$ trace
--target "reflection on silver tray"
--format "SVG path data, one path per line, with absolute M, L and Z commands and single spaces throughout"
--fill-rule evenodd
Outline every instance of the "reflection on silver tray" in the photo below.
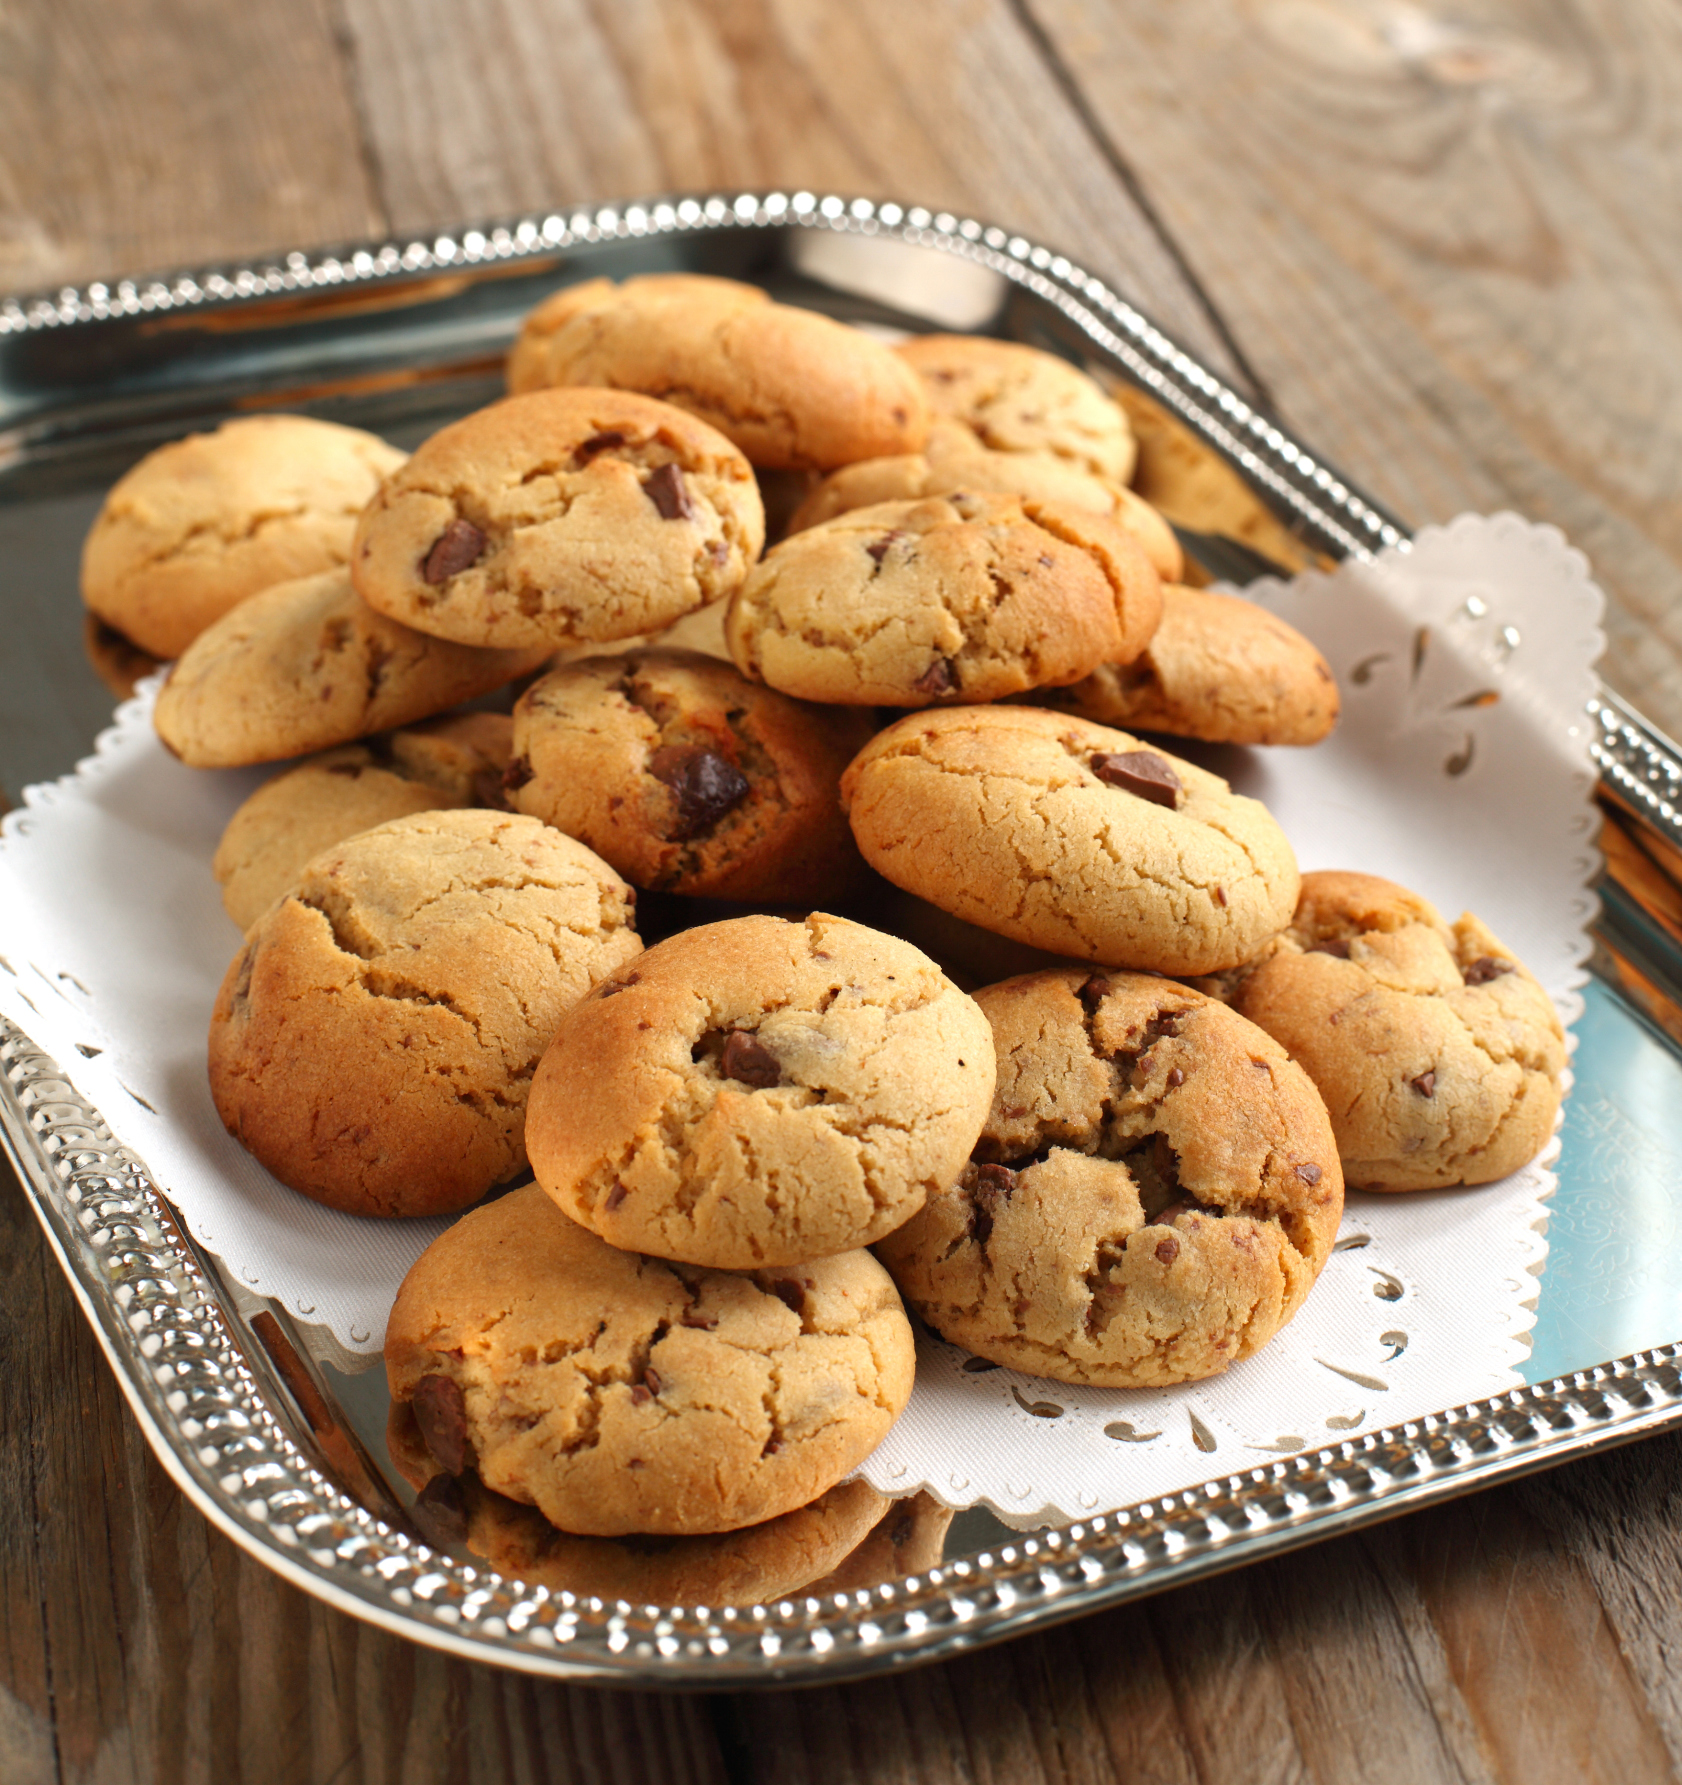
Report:
M 1534 1361 L 1575 1374 L 1069 1527 L 1022 1536 L 977 1513 L 960 1515 L 941 1566 L 893 1583 L 736 1610 L 640 1607 L 522 1586 L 421 1543 L 379 1457 L 379 1379 L 340 1374 L 330 1344 L 239 1288 L 196 1251 L 142 1166 L 28 1037 L 0 1022 L 0 1128 L 54 1248 L 154 1449 L 183 1491 L 221 1529 L 287 1578 L 343 1609 L 435 1646 L 533 1671 L 672 1686 L 841 1677 L 929 1658 L 1205 1574 L 1682 1419 L 1681 1303 L 1668 1280 L 1633 1296 L 1606 1264 L 1604 1212 L 1675 1182 L 1682 1062 L 1612 987 L 1682 988 L 1675 938 L 1614 887 L 1600 932 L 1609 952 L 1590 1004 L 1565 1142 L 1589 1164 L 1562 1174 Z M 1104 283 L 1050 250 L 972 221 L 860 200 L 767 194 L 649 203 L 513 222 L 419 243 L 286 256 L 271 265 L 96 287 L 0 308 L 0 496 L 24 502 L 107 478 L 155 439 L 253 400 L 311 406 L 368 426 L 419 433 L 494 394 L 495 361 L 536 293 L 565 278 L 675 268 L 731 273 L 857 321 L 993 332 L 1035 341 L 1133 381 L 1233 461 L 1310 547 L 1338 557 L 1404 541 L 1403 529 L 1162 335 Z M 1591 707 L 1604 785 L 1666 845 L 1682 849 L 1682 760 L 1641 718 L 1606 691 Z M 1619 1099 L 1633 1062 L 1662 1092 L 1633 1110 Z M 1662 1348 L 1603 1362 L 1625 1343 Z

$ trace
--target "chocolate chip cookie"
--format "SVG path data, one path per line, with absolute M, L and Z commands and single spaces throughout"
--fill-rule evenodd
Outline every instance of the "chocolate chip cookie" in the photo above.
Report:
M 412 1401 L 393 1403 L 388 1424 L 388 1448 L 400 1472 L 419 1492 L 413 1516 L 425 1535 L 439 1544 L 462 1543 L 505 1578 L 585 1598 L 663 1606 L 746 1606 L 780 1599 L 848 1565 L 887 1522 L 890 1503 L 861 1479 L 842 1482 L 806 1505 L 759 1524 L 711 1535 L 592 1537 L 562 1532 L 536 1509 L 485 1487 L 474 1469 L 446 1475 L 423 1441 Z M 907 1529 L 891 1559 L 928 1551 L 927 1519 Z
M 721 1269 L 791 1266 L 874 1241 L 905 1220 L 961 1168 L 987 1109 L 993 1073 L 986 1025 L 975 1005 L 910 944 L 855 923 L 814 912 L 802 923 L 755 915 L 686 930 L 649 949 L 629 970 L 611 977 L 559 1024 L 533 1088 L 527 1139 L 534 1173 L 564 1211 L 616 1246 Z
M 1234 794 L 1222 779 L 1118 731 L 1028 706 L 958 708 L 904 717 L 874 737 L 842 777 L 842 799 L 865 859 L 888 879 L 961 918 L 1052 954 L 1179 975 L 1210 973 L 1250 960 L 1290 920 L 1300 880 L 1292 849 L 1276 822 L 1259 802 Z
M 511 804 L 584 841 L 636 886 L 689 895 L 803 905 L 840 899 L 864 871 L 838 800 L 839 776 L 871 732 L 868 714 L 807 705 L 745 680 L 731 665 L 692 652 L 652 650 L 590 659 L 549 672 L 522 695 L 514 715 L 515 761 L 507 779 Z
M 329 1206 L 370 1215 L 439 1214 L 465 1206 L 525 1168 L 525 1109 L 532 1073 L 563 1012 L 601 976 L 624 966 L 641 948 L 630 922 L 634 893 L 583 845 L 521 814 L 441 810 L 398 819 L 355 836 L 306 864 L 292 892 L 257 921 L 224 979 L 210 1027 L 211 1092 L 228 1131 L 284 1183 Z
M 1341 702 L 1335 678 L 1322 655 L 1301 633 L 1254 603 L 1213 591 L 1168 584 L 1163 590 L 1162 622 L 1140 655 L 1128 664 L 1105 663 L 1083 680 L 1048 695 L 1044 703 L 1102 723 L 1220 742 L 1250 745 L 1312 745 L 1327 737 L 1337 721 Z
M 1331 1251 L 1343 1206 L 1343 1183 L 1330 1124 L 1315 1087 L 1278 1044 L 1214 1000 L 1157 977 L 1064 970 L 1010 980 L 976 995 L 994 1030 L 998 1084 L 983 1134 L 962 1177 L 877 1248 L 913 1308 L 942 1336 L 992 1361 L 1063 1381 L 1118 1387 L 1156 1386 L 1207 1377 L 1255 1353 L 1299 1308 Z
M 1477 918 L 1467 913 L 1450 926 L 1424 898 L 1379 877 L 1341 872 L 1305 874 L 1295 915 L 1287 932 L 1253 970 L 1236 976 L 1232 1007 L 1275 1037 L 1308 1072 L 1327 1103 L 1348 1183 L 1366 1189 L 1396 1191 L 1495 1181 L 1520 1168 L 1539 1152 L 1553 1132 L 1565 1056 L 1560 1018 L 1542 987 Z
M 893 352 L 869 336 L 809 310 L 775 303 L 758 287 L 706 276 L 657 274 L 615 283 L 600 278 L 560 290 L 529 314 L 508 360 L 509 387 L 513 392 L 582 385 L 641 391 L 689 411 L 734 442 L 754 465 L 774 469 L 826 469 L 867 457 L 915 450 L 923 441 L 928 416 L 919 380 Z
M 177 661 L 157 699 L 153 723 L 165 746 L 190 766 L 208 768 L 243 766 L 304 755 L 422 719 L 492 690 L 541 666 L 547 653 L 541 649 L 480 649 L 431 637 L 376 613 L 357 596 L 343 567 L 260 592 L 206 629 Z
M 388 1324 L 384 1357 L 393 1401 L 411 1404 L 431 1456 L 448 1475 L 472 1468 L 487 1488 L 537 1509 L 560 1530 L 610 1538 L 635 1533 L 690 1535 L 754 1526 L 810 1503 L 862 1463 L 902 1410 L 912 1386 L 914 1339 L 898 1295 L 883 1268 L 863 1250 L 817 1260 L 792 1273 L 729 1273 L 686 1268 L 616 1249 L 567 1219 L 538 1187 L 529 1185 L 469 1214 L 430 1246 L 404 1279 Z
M 209 434 L 192 435 L 151 452 L 113 485 L 84 544 L 81 570 L 82 596 L 89 609 L 136 646 L 161 659 L 174 659 L 211 623 L 257 591 L 345 563 L 357 516 L 383 478 L 403 463 L 405 455 L 372 434 L 303 416 L 261 415 L 231 419 Z
M 222 835 L 212 865 L 228 915 L 244 931 L 292 884 L 309 859 L 351 836 L 392 819 L 424 811 L 475 806 L 506 807 L 502 782 L 512 754 L 512 719 L 502 714 L 474 712 L 327 752 L 276 776 L 241 804 Z
M 439 431 L 383 486 L 360 519 L 350 563 L 358 591 L 377 610 L 419 630 L 474 646 L 505 648 L 553 647 L 625 638 L 659 629 L 687 612 L 733 594 L 764 544 L 763 510 L 750 465 L 726 438 L 681 409 L 627 391 L 572 389 L 538 391 L 504 400 Z
M 786 532 L 794 533 L 855 509 L 889 501 L 914 500 L 958 493 L 997 493 L 1091 510 L 1134 534 L 1164 581 L 1177 581 L 1184 575 L 1185 557 L 1172 527 L 1154 508 L 1119 481 L 1095 475 L 1049 453 L 993 451 L 980 445 L 975 436 L 960 424 L 943 418 L 933 425 L 923 452 L 866 460 L 831 473 L 806 496 L 789 521 Z
M 726 638 L 736 663 L 746 674 L 801 698 L 833 703 L 919 706 L 993 700 L 1032 688 L 1077 680 L 1103 662 L 1128 660 L 1144 648 L 1160 617 L 1160 579 L 1134 536 L 1089 511 L 1003 495 L 961 495 L 858 509 L 789 537 L 753 569 L 726 616 Z
M 1137 451 L 1128 417 L 1095 381 L 1059 357 L 1019 343 L 972 336 L 932 335 L 903 342 L 896 351 L 921 379 L 933 422 L 950 421 L 964 427 L 981 447 L 994 451 L 1050 455 L 1090 474 L 1126 484 L 1131 478 Z

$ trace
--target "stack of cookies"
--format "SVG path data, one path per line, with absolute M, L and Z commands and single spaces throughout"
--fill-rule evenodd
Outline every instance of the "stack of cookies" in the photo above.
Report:
M 100 624 L 177 661 L 155 707 L 159 735 L 185 762 L 208 768 L 298 759 L 240 808 L 213 865 L 244 938 L 211 1020 L 210 1083 L 228 1129 L 286 1184 L 334 1207 L 372 1216 L 453 1213 L 532 1173 L 452 1226 L 404 1281 L 387 1332 L 393 1450 L 430 1532 L 553 1585 L 732 1602 L 845 1575 L 847 1553 L 938 1554 L 939 1508 L 892 1509 L 849 1477 L 907 1402 L 915 1350 L 906 1310 L 983 1359 L 1065 1381 L 1131 1388 L 1197 1380 L 1252 1355 L 1298 1310 L 1333 1247 L 1346 1183 L 1401 1191 L 1505 1176 L 1544 1145 L 1556 1116 L 1563 1040 L 1542 989 L 1475 917 L 1451 925 L 1407 890 L 1354 873 L 1304 875 L 1272 815 L 1148 733 L 1242 745 L 1319 743 L 1339 713 L 1333 674 L 1309 641 L 1249 602 L 1191 587 L 1173 530 L 1130 487 L 1136 447 L 1124 410 L 1079 370 L 1013 342 L 932 336 L 897 348 L 729 281 L 668 276 L 567 287 L 532 313 L 509 360 L 510 397 L 437 432 L 407 460 L 370 436 L 290 417 L 240 421 L 147 459 L 114 490 L 86 548 L 85 594 Z

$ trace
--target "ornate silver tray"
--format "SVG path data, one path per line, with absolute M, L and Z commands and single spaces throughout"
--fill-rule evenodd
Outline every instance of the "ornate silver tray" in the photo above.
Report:
M 231 1282 L 192 1242 L 143 1165 L 28 1036 L 0 1020 L 0 1132 L 37 1215 L 151 1445 L 184 1494 L 231 1539 L 309 1593 L 404 1636 L 483 1661 L 582 1680 L 701 1687 L 845 1678 L 930 1659 L 1214 1572 L 1682 1421 L 1682 1252 L 1623 1295 L 1619 1230 L 1633 1207 L 1669 1226 L 1682 1160 L 1681 948 L 1666 904 L 1640 875 L 1607 878 L 1534 1339 L 1532 1386 L 1062 1528 L 1016 1533 L 980 1509 L 957 1515 L 940 1566 L 884 1584 L 740 1609 L 646 1606 L 529 1587 L 419 1539 L 383 1454 L 384 1390 L 380 1372 L 352 1375 L 329 1338 Z M 0 667 L 0 773 L 11 788 L 67 770 L 109 715 L 109 697 L 82 663 L 73 587 L 80 537 L 110 480 L 156 441 L 252 405 L 302 408 L 411 439 L 498 393 L 500 354 L 534 297 L 564 279 L 676 268 L 727 274 L 854 321 L 1003 334 L 1050 347 L 1135 385 L 1240 471 L 1308 550 L 1336 558 L 1406 541 L 1405 529 L 1166 337 L 1106 283 L 1052 250 L 974 220 L 859 199 L 770 193 L 660 200 L 492 224 L 424 242 L 373 244 L 0 303 L 0 560 L 27 639 Z M 1590 707 L 1603 790 L 1659 871 L 1682 858 L 1682 753 L 1604 689 Z M 1273 568 L 1233 541 L 1191 536 L 1191 551 L 1228 579 Z M 53 607 L 29 606 L 33 589 L 53 591 Z

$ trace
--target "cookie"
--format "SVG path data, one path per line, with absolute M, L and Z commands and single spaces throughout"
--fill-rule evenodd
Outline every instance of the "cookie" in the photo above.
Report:
M 871 732 L 870 716 L 845 709 L 808 706 L 745 679 L 732 666 L 691 652 L 652 650 L 590 659 L 549 672 L 523 694 L 513 716 L 515 761 L 507 779 L 511 804 L 585 842 L 637 887 L 697 896 L 807 905 L 839 898 L 862 877 L 863 865 L 838 802 L 839 776 Z
M 732 594 L 763 546 L 763 510 L 749 463 L 722 435 L 674 406 L 626 392 L 551 389 L 506 399 L 433 434 L 369 504 L 359 520 L 350 563 L 357 590 L 378 611 L 427 633 L 480 647 L 530 648 L 619 639 L 661 628 L 689 611 Z
M 502 781 L 512 754 L 512 720 L 505 715 L 475 712 L 324 753 L 273 778 L 242 803 L 224 831 L 211 865 L 226 911 L 243 932 L 291 885 L 310 858 L 351 836 L 392 819 L 428 810 L 505 805 Z
M 158 696 L 153 717 L 160 740 L 187 765 L 203 768 L 245 766 L 308 754 L 431 716 L 537 669 L 547 657 L 544 649 L 489 650 L 455 644 L 413 630 L 373 611 L 357 596 L 343 567 L 263 591 L 212 625 L 183 653 Z
M 505 1578 L 585 1598 L 660 1606 L 747 1606 L 783 1598 L 853 1560 L 886 1522 L 891 1503 L 860 1479 L 840 1483 L 810 1503 L 760 1524 L 710 1535 L 593 1537 L 561 1532 L 536 1509 L 486 1488 L 472 1469 L 454 1477 L 443 1473 L 421 1439 L 412 1401 L 392 1404 L 387 1445 L 400 1472 L 420 1491 L 413 1516 L 425 1535 L 439 1544 L 462 1543 Z M 891 1554 L 895 1559 L 929 1548 L 928 1530 L 914 1523 Z
M 403 1281 L 388 1323 L 384 1356 L 393 1401 L 412 1402 L 432 1457 L 451 1475 L 471 1466 L 487 1488 L 537 1509 L 560 1530 L 610 1538 L 635 1533 L 694 1535 L 756 1525 L 806 1505 L 850 1474 L 883 1437 L 911 1393 L 914 1345 L 909 1322 L 886 1271 L 865 1251 L 805 1263 L 797 1272 L 737 1274 L 684 1268 L 614 1248 L 567 1219 L 537 1186 L 527 1186 L 467 1215 L 427 1249 Z
M 1085 679 L 1048 695 L 1045 703 L 1105 724 L 1150 730 L 1209 741 L 1250 745 L 1312 745 L 1330 734 L 1340 711 L 1339 690 L 1326 660 L 1302 634 L 1254 603 L 1212 591 L 1168 584 L 1163 591 L 1162 621 L 1142 653 L 1131 664 L 1103 664 Z
M 935 335 L 915 338 L 900 345 L 896 351 L 921 379 L 931 414 L 931 426 L 943 420 L 958 423 L 986 450 L 1050 455 L 1092 475 L 1129 483 L 1137 454 L 1128 417 L 1095 381 L 1059 357 L 1022 344 L 972 336 Z
M 1255 1353 L 1297 1311 L 1334 1246 L 1344 1187 L 1330 1123 L 1315 1087 L 1279 1045 L 1219 1003 L 1160 978 L 1130 974 L 1101 977 L 1078 969 L 1017 978 L 977 994 L 993 1028 L 998 1060 L 998 1089 L 970 1168 L 877 1249 L 912 1306 L 943 1337 L 991 1361 L 1062 1381 L 1122 1388 L 1157 1386 L 1205 1378 Z
M 626 965 L 641 947 L 630 925 L 633 893 L 586 847 L 526 816 L 489 811 L 437 811 L 391 821 L 353 837 L 308 862 L 289 896 L 270 908 L 250 931 L 219 992 L 209 1033 L 210 1086 L 228 1131 L 284 1183 L 318 1201 L 349 1212 L 385 1216 L 445 1213 L 465 1206 L 525 1168 L 525 1106 L 534 1068 L 562 1015 L 600 977 Z
M 668 274 L 633 278 L 620 285 L 601 278 L 562 289 L 528 315 L 508 361 L 509 390 L 519 393 L 554 386 L 599 386 L 643 392 L 687 410 L 733 441 L 755 466 L 773 469 L 827 469 L 859 459 L 917 449 L 923 441 L 928 416 L 919 380 L 891 350 L 869 336 L 810 310 L 775 303 L 759 288 L 712 277 Z
M 1448 926 L 1429 902 L 1390 881 L 1351 872 L 1306 874 L 1293 922 L 1266 960 L 1238 979 L 1232 1006 L 1284 1045 L 1319 1087 L 1331 1115 L 1346 1178 L 1353 1187 L 1399 1191 L 1495 1181 L 1522 1167 L 1548 1143 L 1558 1110 L 1565 1053 L 1560 1019 L 1544 989 L 1476 917 L 1467 914 Z
M 892 1502 L 869 1533 L 830 1573 L 809 1583 L 806 1590 L 811 1597 L 863 1591 L 885 1584 L 896 1584 L 938 1567 L 944 1558 L 945 1542 L 956 1512 L 925 1491 Z
M 204 629 L 250 595 L 279 583 L 325 571 L 347 560 L 357 516 L 384 478 L 403 463 L 405 455 L 370 433 L 302 416 L 260 415 L 229 420 L 211 433 L 188 436 L 148 454 L 112 487 L 84 544 L 81 569 L 82 597 L 90 610 L 141 650 L 161 659 L 176 658 Z
M 753 569 L 726 616 L 726 640 L 743 672 L 797 697 L 825 702 L 915 707 L 992 700 L 1036 687 L 1078 680 L 1104 661 L 1126 661 L 1143 649 L 1160 618 L 1160 580 L 1133 535 L 1085 510 L 1002 495 L 960 495 L 858 509 L 788 538 Z
M 842 777 L 842 800 L 865 859 L 889 880 L 971 923 L 1061 956 L 1179 975 L 1213 973 L 1251 959 L 1290 920 L 1300 882 L 1294 855 L 1279 826 L 1259 802 L 1237 795 L 1218 777 L 1120 732 L 1035 707 L 962 708 L 908 716 L 875 736 Z
M 914 500 L 963 492 L 1011 494 L 1028 501 L 1045 501 L 1094 511 L 1133 534 L 1164 581 L 1178 581 L 1184 573 L 1184 554 L 1169 522 L 1124 484 L 1092 474 L 1050 454 L 993 451 L 979 445 L 974 436 L 959 424 L 944 419 L 932 427 L 924 452 L 866 460 L 831 473 L 806 496 L 788 522 L 786 532 L 795 533 L 849 511 L 887 501 Z
M 905 1220 L 960 1169 L 986 1111 L 993 1081 L 987 1028 L 975 1005 L 912 945 L 846 920 L 815 913 L 801 923 L 755 915 L 687 930 L 651 948 L 631 969 L 608 980 L 561 1022 L 533 1086 L 527 1141 L 536 1178 L 566 1213 L 618 1247 L 726 1270 L 791 1265 L 870 1243 Z

